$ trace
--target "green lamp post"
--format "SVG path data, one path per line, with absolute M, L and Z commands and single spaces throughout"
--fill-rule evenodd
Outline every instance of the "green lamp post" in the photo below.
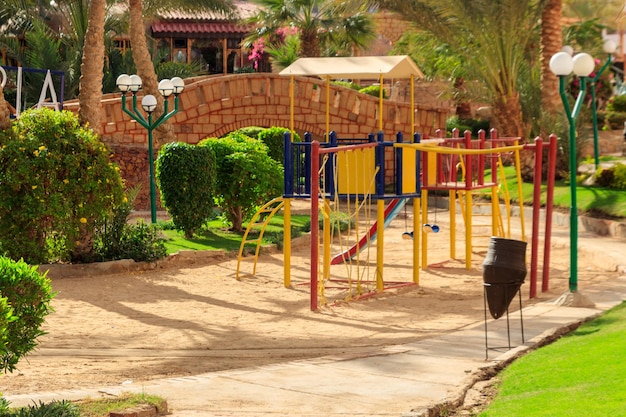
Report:
M 177 77 L 161 80 L 158 85 L 158 90 L 165 98 L 163 115 L 153 121 L 153 113 L 157 105 L 157 100 L 155 96 L 149 94 L 144 96 L 141 102 L 141 106 L 147 115 L 147 119 L 139 110 L 137 104 L 137 92 L 142 88 L 142 79 L 137 75 L 132 75 L 122 74 L 117 79 L 116 83 L 118 88 L 122 93 L 122 110 L 148 131 L 148 138 L 149 174 L 149 182 L 151 213 L 151 219 L 152 223 L 156 223 L 156 190 L 154 168 L 153 141 L 153 130 L 159 126 L 178 112 L 179 106 L 178 96 L 184 89 L 184 82 L 181 78 Z M 132 109 L 127 109 L 126 96 L 128 92 L 132 92 Z M 174 102 L 175 108 L 170 112 L 168 109 L 169 102 L 168 98 L 174 93 Z
M 578 289 L 578 264 L 577 260 L 578 232 L 577 187 L 576 179 L 577 175 L 576 142 L 576 121 L 583 103 L 586 92 L 588 75 L 595 69 L 595 61 L 588 53 L 579 53 L 573 57 L 569 52 L 561 51 L 554 55 L 550 61 L 550 69 L 559 79 L 559 92 L 569 124 L 569 159 L 571 203 L 570 214 L 570 266 L 569 291 L 575 293 Z M 571 109 L 565 90 L 566 77 L 573 72 L 580 80 L 580 89 L 573 109 Z
M 590 85 L 592 100 L 592 115 L 593 127 L 594 149 L 595 168 L 599 169 L 599 155 L 598 132 L 597 114 L 596 91 L 596 84 L 600 77 L 612 61 L 612 54 L 617 50 L 617 44 L 610 39 L 605 41 L 603 48 L 604 52 L 608 54 L 607 60 L 604 64 L 596 73 L 594 77 L 590 79 Z

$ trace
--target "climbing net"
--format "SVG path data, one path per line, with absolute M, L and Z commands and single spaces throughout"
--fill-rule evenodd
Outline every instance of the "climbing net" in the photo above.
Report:
M 372 255 L 370 241 L 373 237 L 372 228 L 374 215 L 372 194 L 375 189 L 375 182 L 378 169 L 374 163 L 374 147 L 355 148 L 350 147 L 337 147 L 334 153 L 324 154 L 323 163 L 319 171 L 320 183 L 319 192 L 323 223 L 323 237 L 319 243 L 323 256 L 318 259 L 321 271 L 318 282 L 320 301 L 323 305 L 328 303 L 327 295 L 332 291 L 334 300 L 353 300 L 372 290 L 373 281 L 370 277 L 373 269 L 371 265 Z M 331 278 L 330 265 L 338 265 L 333 270 Z

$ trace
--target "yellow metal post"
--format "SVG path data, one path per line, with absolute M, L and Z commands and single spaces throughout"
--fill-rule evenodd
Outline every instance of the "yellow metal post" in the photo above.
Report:
M 414 235 L 419 233 L 422 237 L 422 269 L 425 270 L 428 264 L 427 256 L 428 248 L 428 242 L 427 235 L 422 225 L 428 223 L 428 190 L 422 190 L 421 200 L 422 216 L 422 221 L 414 231 Z
M 420 254 L 420 232 L 421 228 L 420 226 L 421 222 L 420 209 L 421 203 L 420 198 L 414 198 L 413 201 L 413 263 L 414 261 L 413 270 L 413 281 L 415 284 L 419 284 Z
M 472 191 L 468 189 L 465 193 L 466 200 L 465 205 L 465 214 L 466 236 L 466 269 L 471 269 L 472 247 Z
M 383 75 L 381 74 L 379 78 L 379 83 L 380 87 L 379 92 L 379 130 L 382 131 L 383 129 Z
M 326 100 L 326 137 L 325 141 L 327 142 L 329 141 L 330 127 L 330 76 L 327 76 L 326 79 L 326 96 L 325 94 Z
M 331 228 L 330 215 L 331 209 L 327 199 L 325 197 L 323 200 L 323 251 L 324 249 L 323 258 L 323 278 L 326 280 L 330 278 L 331 247 Z M 318 221 L 315 219 L 311 219 L 311 221 Z
M 293 134 L 295 130 L 294 114 L 295 90 L 295 77 L 291 76 L 293 77 L 290 77 L 289 92 L 290 100 L 290 130 L 292 133 L 292 141 L 293 139 Z
M 521 168 L 520 152 L 518 148 L 515 151 L 516 170 L 518 185 L 518 195 L 521 196 L 523 195 L 523 186 L 522 188 L 523 182 L 521 176 Z M 519 198 L 519 204 L 521 227 L 522 241 L 527 241 L 525 229 L 525 215 L 523 202 L 523 198 Z M 519 141 L 515 140 L 514 145 L 518 145 Z

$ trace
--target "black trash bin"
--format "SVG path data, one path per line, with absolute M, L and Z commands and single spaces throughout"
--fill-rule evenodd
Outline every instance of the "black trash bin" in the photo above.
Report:
M 525 258 L 527 243 L 523 241 L 503 238 L 495 236 L 491 238 L 487 254 L 483 264 L 483 278 L 486 296 L 491 316 L 495 319 L 500 318 L 507 310 L 512 300 L 525 280 L 527 272 Z

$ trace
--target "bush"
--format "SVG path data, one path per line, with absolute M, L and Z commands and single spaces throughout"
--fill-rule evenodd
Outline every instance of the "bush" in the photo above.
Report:
M 164 258 L 168 254 L 164 243 L 164 239 L 159 235 L 159 229 L 157 225 L 151 224 L 146 224 L 142 220 L 135 224 L 130 224 L 125 227 L 118 246 L 118 255 L 117 259 L 132 259 L 138 262 L 152 262 Z
M 232 229 L 238 232 L 242 232 L 242 225 L 244 220 L 251 218 L 256 207 L 280 195 L 282 190 L 283 171 L 282 166 L 268 155 L 268 147 L 263 143 L 236 132 L 224 138 L 210 138 L 202 140 L 199 145 L 208 147 L 214 152 L 217 163 L 216 200 L 228 221 L 232 223 Z
M 107 218 L 96 228 L 95 241 L 95 249 L 100 261 L 107 261 L 123 259 L 132 259 L 138 262 L 150 262 L 164 258 L 167 254 L 164 241 L 159 235 L 157 226 L 147 226 L 142 222 L 135 224 L 128 224 L 128 217 L 132 210 L 134 201 L 139 191 L 139 187 L 128 191 L 128 198 L 124 202 L 114 209 L 113 214 Z
M 362 88 L 360 85 L 353 82 L 341 81 L 331 81 L 332 84 L 344 87 L 349 88 L 356 91 L 360 91 Z
M 612 96 L 609 100 L 607 104 L 607 110 L 611 112 L 626 112 L 626 95 L 615 95 L 617 96 Z
M 0 415 L 1 417 L 5 417 L 9 415 L 9 409 L 10 403 L 5 399 L 6 398 L 0 397 Z M 0 394 L 1 396 L 1 392 Z
M 613 187 L 622 190 L 626 190 L 626 165 L 620 163 L 613 166 L 614 173 L 614 178 Z
M 379 98 L 380 96 L 380 86 L 378 85 L 370 85 L 370 86 L 362 88 L 358 90 L 361 93 L 370 95 Z M 383 88 L 383 98 L 387 99 L 387 95 Z
M 618 163 L 607 169 L 599 169 L 594 176 L 595 184 L 601 187 L 605 187 L 623 190 L 626 190 L 626 165 Z
M 65 400 L 61 401 L 55 401 L 48 403 L 41 402 L 37 405 L 30 405 L 27 407 L 22 407 L 15 410 L 0 415 L 3 417 L 80 417 L 80 411 L 77 405 Z
M 455 127 L 459 130 L 459 135 L 462 136 L 466 130 L 470 130 L 475 138 L 480 130 L 488 132 L 490 128 L 490 124 L 488 120 L 474 119 L 461 119 L 457 116 L 453 116 L 446 121 L 446 130 L 450 136 L 452 131 Z
M 7 346 L 8 331 L 9 323 L 17 319 L 13 314 L 13 310 L 9 304 L 7 298 L 0 297 L 0 355 L 5 355 L 7 352 L 6 346 Z
M 193 237 L 195 231 L 201 227 L 211 216 L 214 203 L 216 164 L 213 152 L 210 148 L 174 142 L 165 145 L 160 149 L 156 164 L 156 171 L 162 202 L 170 215 L 177 230 L 183 231 L 187 238 Z
M 82 252 L 76 250 L 83 237 L 93 234 L 96 221 L 107 215 L 123 199 L 123 187 L 118 167 L 110 161 L 109 152 L 105 146 L 92 131 L 81 127 L 76 116 L 69 112 L 60 112 L 45 108 L 25 111 L 18 120 L 13 123 L 13 130 L 0 132 L 0 245 L 7 256 L 34 264 L 60 260 L 74 260 L 91 251 L 93 247 L 80 247 Z
M 8 306 L 13 310 L 14 319 L 9 321 L 6 331 L 6 341 L 4 350 L 0 359 L 0 367 L 5 372 L 12 372 L 21 358 L 36 347 L 36 339 L 45 333 L 41 328 L 47 315 L 53 310 L 50 303 L 54 295 L 48 278 L 38 272 L 36 267 L 31 267 L 21 260 L 16 262 L 5 257 L 0 257 L 0 282 L 1 296 L 5 298 Z
M 604 121 L 604 126 L 608 126 L 609 130 L 620 130 L 624 128 L 624 122 L 626 122 L 626 112 L 610 111 L 606 113 Z
M 594 182 L 596 186 L 603 187 L 611 187 L 614 180 L 614 169 L 609 169 L 599 168 L 594 177 Z
M 236 132 L 245 135 L 254 139 L 259 139 L 259 134 L 267 128 L 256 126 L 248 126 L 250 127 L 245 127 L 237 130 Z M 223 136 L 225 137 L 229 135 L 230 133 L 226 135 Z
M 270 127 L 272 128 L 265 129 L 258 134 L 258 139 L 262 141 L 268 148 L 268 155 L 273 159 L 282 165 L 284 157 L 284 134 L 291 131 L 289 129 L 281 127 Z M 301 140 L 300 136 L 295 131 L 291 142 L 300 142 Z

